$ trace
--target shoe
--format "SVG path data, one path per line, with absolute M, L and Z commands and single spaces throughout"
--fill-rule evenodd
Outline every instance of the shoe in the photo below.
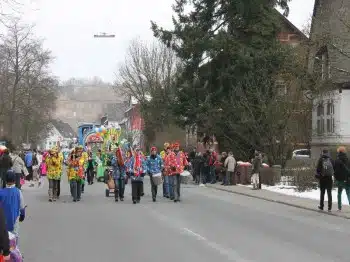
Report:
M 73 199 L 73 202 L 77 202 L 77 200 L 75 199 Z
M 156 198 L 151 199 L 154 201 L 152 202 L 156 202 Z
M 179 200 L 174 199 L 174 203 L 175 203 Z
M 136 204 L 136 202 L 137 201 L 133 200 L 133 204 Z
M 124 201 L 124 198 L 122 197 L 119 199 L 122 201 Z
M 115 198 L 115 202 L 118 202 L 118 198 Z
M 50 197 L 49 202 L 53 202 L 53 201 Z
M 56 202 L 56 198 L 52 199 L 54 201 L 52 202 Z
M 144 196 L 144 193 L 142 193 L 141 196 Z
M 322 211 L 324 210 L 323 207 L 319 206 L 318 205 L 318 209 Z
M 328 212 L 331 212 L 333 210 L 329 209 L 328 208 Z
M 135 201 L 138 203 L 140 203 L 140 200 Z
M 79 199 L 81 198 L 77 199 L 78 203 L 81 199 Z

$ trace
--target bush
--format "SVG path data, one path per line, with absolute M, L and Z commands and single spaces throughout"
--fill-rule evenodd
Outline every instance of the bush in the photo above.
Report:
M 309 159 L 292 159 L 294 160 L 290 160 L 286 163 L 286 167 L 283 171 L 283 175 L 288 177 L 291 178 L 292 185 L 296 187 L 297 192 L 302 192 L 313 189 L 317 189 L 317 185 L 318 183 L 316 178 L 315 177 L 316 171 L 315 173 L 316 164 L 315 160 Z

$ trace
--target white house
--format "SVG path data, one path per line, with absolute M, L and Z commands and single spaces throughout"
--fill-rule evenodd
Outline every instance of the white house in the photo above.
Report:
M 74 138 L 76 137 L 76 134 L 69 124 L 63 122 L 59 120 L 52 120 L 50 124 L 49 125 L 49 131 L 46 138 L 41 142 L 41 144 L 40 148 L 44 150 L 47 150 L 55 146 L 59 143 L 61 147 L 66 148 L 64 147 L 69 147 L 70 143 L 72 143 Z
M 333 91 L 314 101 L 314 108 L 312 116 L 312 122 L 313 132 L 311 144 L 312 156 L 317 158 L 324 147 L 334 151 L 338 145 L 348 146 L 350 150 L 350 61 L 349 57 L 350 43 L 348 40 L 350 36 L 348 25 L 343 20 L 343 15 L 347 18 L 350 14 L 350 1 L 337 0 L 327 1 L 316 0 L 314 7 L 310 38 L 312 43 L 309 54 L 309 71 L 317 74 L 322 80 L 333 83 L 334 87 Z

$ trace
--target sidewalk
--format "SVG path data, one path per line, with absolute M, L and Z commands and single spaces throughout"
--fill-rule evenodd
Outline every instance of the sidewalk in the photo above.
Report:
M 333 202 L 333 208 L 332 212 L 322 211 L 318 210 L 319 201 L 315 200 L 286 195 L 262 189 L 263 190 L 252 190 L 251 188 L 243 186 L 224 186 L 216 184 L 206 184 L 206 187 L 231 193 L 236 194 L 242 195 L 254 198 L 261 199 L 266 201 L 278 203 L 294 207 L 303 209 L 317 212 L 321 212 L 330 215 L 350 219 L 350 207 L 347 205 L 343 205 L 341 213 L 337 211 L 337 204 Z M 325 211 L 328 205 L 325 200 Z

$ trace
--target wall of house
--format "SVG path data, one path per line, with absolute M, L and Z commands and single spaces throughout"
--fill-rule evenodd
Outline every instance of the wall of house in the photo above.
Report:
M 317 113 L 317 104 L 321 100 L 315 100 L 314 104 L 313 117 L 313 131 L 312 144 L 311 142 L 313 156 L 317 157 L 323 148 L 331 148 L 335 149 L 337 146 L 342 145 L 350 146 L 350 123 L 349 119 L 350 105 L 350 90 L 342 90 L 342 92 L 336 91 L 331 95 L 324 98 L 323 101 L 326 101 L 331 98 L 334 102 L 334 116 L 333 114 L 335 124 L 334 133 L 329 133 L 325 132 L 324 135 L 317 135 L 317 122 L 318 118 Z

